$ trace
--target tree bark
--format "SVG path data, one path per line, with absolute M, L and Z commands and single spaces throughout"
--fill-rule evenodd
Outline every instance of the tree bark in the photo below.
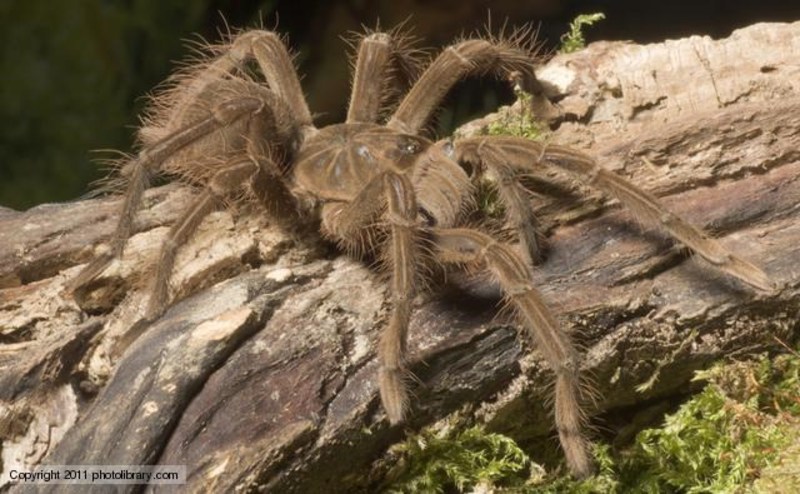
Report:
M 525 441 L 548 441 L 553 421 L 544 405 L 553 376 L 535 351 L 518 342 L 514 320 L 497 316 L 497 291 L 480 284 L 438 287 L 417 299 L 409 343 L 411 369 L 417 377 L 411 416 L 406 427 L 390 427 L 379 404 L 375 347 L 389 309 L 384 283 L 364 264 L 310 245 L 295 245 L 252 210 L 213 213 L 179 255 L 173 280 L 177 302 L 156 322 L 142 320 L 148 280 L 166 230 L 194 193 L 176 184 L 150 190 L 122 258 L 74 300 L 63 292 L 65 284 L 98 252 L 116 224 L 118 197 L 39 206 L 23 213 L 0 208 L 0 434 L 3 472 L 40 464 L 187 465 L 189 491 L 226 491 L 242 488 L 281 492 L 351 492 L 373 488 L 386 471 L 386 449 L 406 434 L 465 406 L 491 428 Z M 800 24 L 756 24 L 719 41 L 699 36 L 647 46 L 599 42 L 578 53 L 557 56 L 538 72 L 554 105 L 533 99 L 556 129 L 548 139 L 588 151 L 605 166 L 660 196 L 669 209 L 707 230 L 729 248 L 761 266 L 780 287 L 771 294 L 756 293 L 683 252 L 674 242 L 636 223 L 635 218 L 602 195 L 552 170 L 534 181 L 534 206 L 547 237 L 548 256 L 536 270 L 536 280 L 562 322 L 584 349 L 584 369 L 598 396 L 590 411 L 616 428 L 614 417 L 627 407 L 687 391 L 693 372 L 718 359 L 762 351 L 798 335 L 800 240 L 800 67 Z M 465 126 L 462 132 L 477 132 L 494 120 L 513 124 L 518 106 Z

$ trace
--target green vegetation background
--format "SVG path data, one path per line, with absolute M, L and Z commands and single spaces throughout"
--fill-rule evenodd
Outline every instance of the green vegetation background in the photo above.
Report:
M 0 64 L 0 205 L 22 210 L 38 203 L 73 199 L 87 192 L 87 184 L 103 175 L 91 150 L 102 149 L 130 149 L 136 120 L 145 95 L 169 73 L 175 60 L 183 58 L 185 51 L 182 40 L 204 30 L 210 12 L 226 3 L 207 0 L 75 0 L 65 3 L 37 0 L 1 0 L 0 5 L 0 30 L 3 34 L 3 50 Z M 265 14 L 270 12 L 272 2 L 263 1 L 260 9 Z
M 0 0 L 0 187 L 0 205 L 22 210 L 40 203 L 75 199 L 89 191 L 88 183 L 105 175 L 94 160 L 104 156 L 91 151 L 101 149 L 130 150 L 137 121 L 146 94 L 169 74 L 176 60 L 185 59 L 184 41 L 199 33 L 214 40 L 223 15 L 232 26 L 254 26 L 262 18 L 273 24 L 280 12 L 281 31 L 292 33 L 292 45 L 301 50 L 305 74 L 315 66 L 328 77 L 336 70 L 345 71 L 344 64 L 330 62 L 329 48 L 339 54 L 343 45 L 329 43 L 339 34 L 382 18 L 385 26 L 395 26 L 413 12 L 412 24 L 428 45 L 447 42 L 457 34 L 486 24 L 486 2 L 461 2 L 458 9 L 451 8 L 451 0 L 437 2 L 366 0 L 331 0 L 327 2 L 264 0 L 72 0 L 63 3 L 50 0 Z M 609 18 L 591 29 L 593 39 L 626 39 L 645 42 L 699 33 L 725 37 L 734 28 L 757 22 L 796 19 L 800 12 L 800 5 L 780 0 L 766 0 L 757 4 L 743 0 L 727 0 L 724 16 L 714 2 L 692 4 L 692 15 L 673 3 L 594 0 L 493 0 L 491 7 L 496 22 L 507 17 L 511 26 L 535 19 L 543 20 L 539 30 L 540 40 L 550 40 L 554 49 L 571 19 L 581 12 L 604 11 Z M 475 92 L 452 100 L 450 111 L 442 112 L 439 123 L 451 116 L 447 129 L 495 103 L 489 86 L 480 86 Z M 338 89 L 330 89 L 329 78 L 308 91 L 312 106 L 327 119 L 335 109 L 321 104 L 319 93 L 327 91 L 338 97 Z M 303 44 L 314 43 L 320 50 L 303 50 Z M 335 21 L 347 20 L 341 30 Z

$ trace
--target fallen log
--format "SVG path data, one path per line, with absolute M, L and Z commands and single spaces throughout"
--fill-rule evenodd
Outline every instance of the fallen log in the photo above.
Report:
M 192 197 L 190 188 L 174 184 L 150 190 L 124 255 L 74 300 L 63 289 L 86 262 L 99 253 L 115 224 L 120 199 L 112 197 L 39 206 L 24 212 L 0 209 L 0 442 L 3 472 L 43 464 L 187 465 L 188 491 L 264 489 L 270 492 L 351 492 L 376 486 L 387 467 L 377 460 L 405 434 L 470 404 L 470 414 L 521 441 L 552 441 L 550 413 L 544 405 L 553 376 L 535 351 L 517 341 L 514 321 L 497 315 L 497 295 L 491 287 L 446 287 L 418 297 L 409 343 L 412 370 L 418 378 L 412 415 L 405 427 L 390 427 L 378 401 L 375 346 L 388 311 L 386 287 L 367 266 L 312 243 L 298 246 L 251 210 L 212 213 L 178 257 L 173 283 L 178 301 L 158 321 L 143 320 L 147 280 L 168 226 Z M 703 227 L 727 247 L 763 267 L 778 287 L 772 294 L 756 293 L 690 256 L 671 241 L 641 226 L 613 201 L 553 171 L 546 173 L 533 202 L 547 237 L 548 257 L 536 270 L 536 280 L 563 324 L 584 347 L 584 372 L 591 377 L 598 398 L 589 412 L 614 425 L 614 412 L 686 391 L 693 372 L 718 359 L 758 352 L 798 336 L 800 241 L 800 68 L 800 24 L 756 24 L 718 42 L 701 36 L 646 46 L 599 42 L 574 55 L 559 55 L 539 72 L 550 101 L 551 141 L 584 149 L 608 167 L 660 196 L 672 211 Z M 518 105 L 464 127 L 463 132 L 479 132 L 492 122 L 513 122 Z

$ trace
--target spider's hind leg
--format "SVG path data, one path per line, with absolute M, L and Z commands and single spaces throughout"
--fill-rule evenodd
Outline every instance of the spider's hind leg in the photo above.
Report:
M 554 408 L 556 425 L 561 445 L 571 471 L 578 477 L 587 477 L 594 469 L 589 453 L 590 442 L 583 435 L 585 418 L 581 406 L 581 385 L 579 373 L 579 355 L 567 333 L 561 328 L 532 281 L 532 272 L 528 264 L 508 246 L 477 230 L 459 229 L 433 229 L 433 238 L 437 251 L 437 258 L 445 264 L 478 264 L 486 267 L 501 285 L 506 297 L 521 318 L 531 340 L 545 358 L 556 375 Z
M 455 146 L 459 159 L 468 160 L 492 152 L 502 156 L 505 163 L 522 172 L 529 171 L 538 165 L 553 165 L 576 175 L 585 182 L 617 198 L 639 218 L 665 231 L 683 243 L 718 269 L 762 291 L 770 291 L 774 289 L 773 281 L 757 266 L 730 252 L 717 241 L 709 237 L 697 227 L 667 210 L 655 196 L 616 174 L 603 168 L 589 155 L 564 146 L 550 145 L 515 137 L 476 137 L 459 140 Z
M 140 131 L 143 140 L 148 141 L 148 134 L 154 133 L 156 140 L 165 132 L 170 132 L 184 124 L 196 104 L 214 91 L 214 86 L 224 81 L 253 79 L 252 71 L 246 66 L 249 61 L 255 61 L 270 90 L 292 109 L 292 120 L 299 126 L 312 126 L 312 117 L 300 85 L 289 51 L 279 35 L 270 31 L 252 30 L 237 34 L 222 44 L 214 46 L 202 46 L 197 50 L 200 54 L 196 60 L 172 76 L 164 88 L 156 92 L 148 106 L 145 124 Z
M 164 161 L 182 149 L 214 131 L 258 110 L 263 106 L 263 102 L 253 98 L 244 98 L 240 100 L 230 101 L 219 105 L 210 116 L 175 132 L 140 152 L 130 165 L 131 173 L 119 221 L 113 235 L 109 251 L 96 258 L 88 265 L 70 282 L 68 289 L 72 292 L 85 285 L 100 274 L 115 258 L 119 257 L 127 240 L 131 235 L 136 212 L 139 208 L 145 191 L 149 183 L 149 175 L 156 172 Z
M 493 179 L 491 185 L 497 192 L 499 201 L 503 207 L 506 223 L 516 232 L 522 253 L 529 265 L 533 266 L 542 262 L 544 258 L 544 244 L 538 233 L 538 223 L 530 203 L 529 192 L 521 183 L 518 171 L 509 165 L 501 154 L 491 148 L 475 156 L 466 157 L 471 161 L 477 172 L 475 179 L 480 181 L 485 173 L 491 174 Z
M 268 217 L 289 233 L 297 233 L 303 223 L 300 218 L 296 201 L 287 186 L 277 164 L 270 157 L 270 146 L 262 139 L 275 124 L 275 114 L 281 109 L 275 106 L 271 112 L 252 114 L 248 121 L 248 141 L 243 156 L 229 160 L 224 166 L 211 177 L 205 189 L 186 212 L 172 227 L 162 248 L 153 287 L 151 292 L 146 314 L 147 318 L 153 318 L 161 314 L 168 303 L 169 282 L 178 248 L 186 243 L 205 217 L 223 204 L 225 198 L 249 180 L 252 191 L 259 199 Z
M 256 164 L 249 158 L 243 158 L 227 164 L 225 168 L 216 173 L 210 182 L 207 189 L 200 194 L 182 216 L 171 228 L 161 249 L 159 260 L 146 311 L 146 317 L 150 319 L 154 318 L 161 314 L 169 302 L 169 280 L 173 270 L 176 255 L 179 247 L 185 244 L 201 223 L 203 219 L 218 208 L 222 203 L 224 196 L 236 189 L 256 172 Z

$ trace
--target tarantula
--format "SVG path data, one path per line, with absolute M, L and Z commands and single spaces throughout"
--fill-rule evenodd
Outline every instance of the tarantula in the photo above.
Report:
M 488 271 L 503 290 L 529 336 L 555 372 L 554 420 L 569 469 L 578 476 L 588 475 L 593 469 L 583 428 L 579 372 L 579 354 L 532 281 L 533 262 L 539 255 L 532 211 L 519 177 L 547 165 L 560 167 L 617 198 L 639 217 L 667 231 L 718 269 L 760 290 L 770 290 L 770 280 L 759 268 L 732 254 L 693 225 L 668 212 L 654 196 L 598 165 L 593 158 L 576 150 L 514 137 L 485 136 L 431 141 L 422 130 L 449 90 L 465 76 L 522 74 L 530 87 L 535 87 L 534 51 L 525 39 L 527 33 L 509 38 L 477 37 L 456 42 L 436 55 L 419 74 L 415 74 L 415 53 L 397 32 L 368 32 L 358 40 L 346 122 L 319 128 L 315 126 L 287 48 L 279 36 L 268 30 L 242 32 L 174 76 L 171 85 L 155 97 L 139 134 L 141 151 L 123 167 L 128 184 L 120 219 L 109 251 L 86 266 L 73 283 L 73 290 L 96 278 L 124 248 L 150 174 L 161 172 L 181 177 L 203 190 L 170 230 L 161 250 L 147 308 L 147 317 L 157 317 L 168 304 L 168 286 L 177 250 L 191 236 L 203 218 L 234 195 L 259 201 L 268 218 L 292 232 L 307 224 L 319 224 L 323 235 L 356 254 L 381 256 L 388 272 L 392 309 L 378 345 L 380 399 L 391 424 L 402 422 L 409 406 L 405 352 L 413 299 L 424 280 L 427 265 L 477 266 Z M 485 232 L 464 226 L 464 207 L 474 195 L 473 183 L 486 173 L 492 175 L 509 224 L 518 232 L 519 250 Z M 405 93 L 397 90 L 406 80 L 411 88 Z M 386 107 L 392 102 L 396 105 L 386 119 Z

